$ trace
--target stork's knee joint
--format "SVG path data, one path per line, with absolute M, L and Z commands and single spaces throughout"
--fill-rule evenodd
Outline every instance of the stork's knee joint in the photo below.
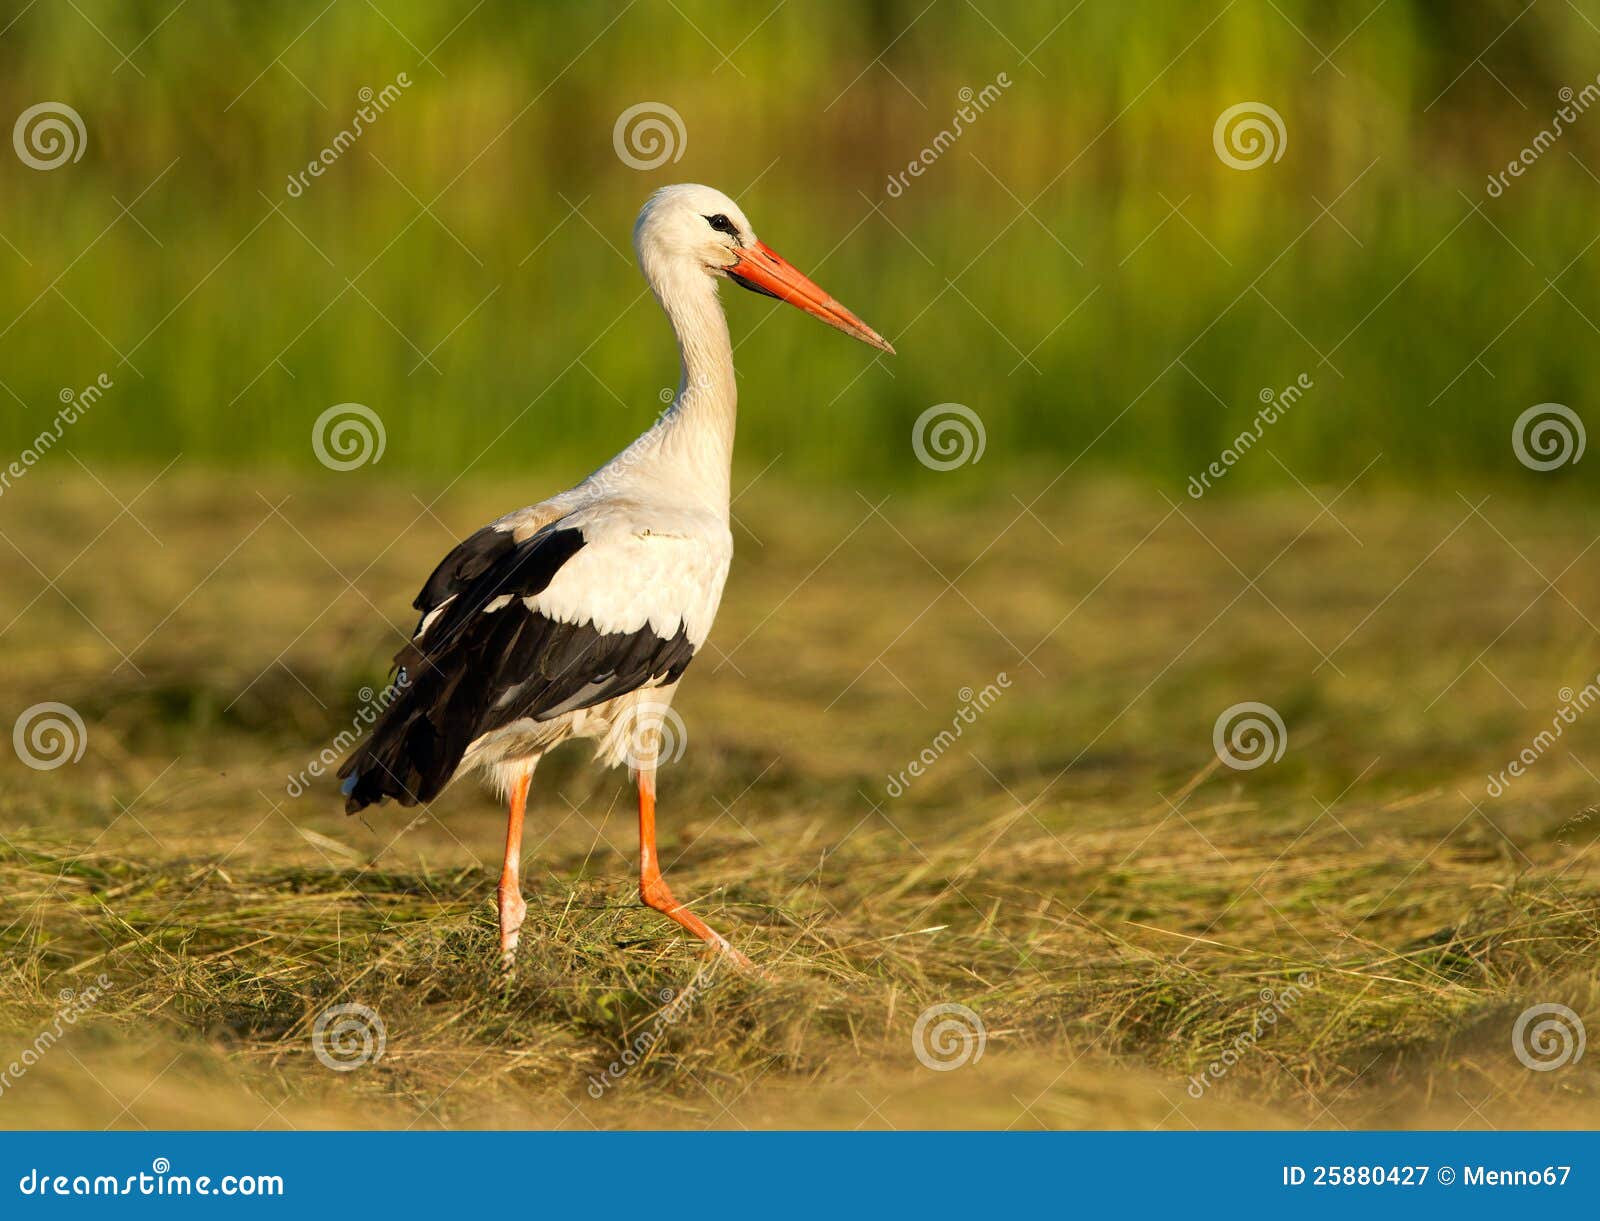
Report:
M 652 878 L 642 878 L 640 882 L 640 896 L 643 904 L 656 910 L 665 912 L 676 908 L 678 904 L 669 887 L 663 878 L 657 876 Z

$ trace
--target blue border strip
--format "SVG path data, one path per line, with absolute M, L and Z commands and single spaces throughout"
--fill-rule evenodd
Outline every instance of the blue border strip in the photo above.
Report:
M 883 1216 L 1014 1213 L 1027 1208 L 1055 1218 L 1088 1209 L 1116 1209 L 1120 1215 L 1222 1216 L 1257 1207 L 1297 1217 L 1398 1216 L 1420 1209 L 1457 1218 L 1508 1216 L 1544 1208 L 1595 1210 L 1600 1203 L 1600 1133 L 1305 1133 L 423 1133 L 61 1133 L 0 1133 L 0 1217 L 85 1214 L 145 1216 L 229 1212 L 417 1216 L 512 1209 L 531 1218 L 580 1210 L 590 1215 L 641 1210 L 667 1218 L 705 1216 L 709 1206 L 742 1204 L 766 1217 Z

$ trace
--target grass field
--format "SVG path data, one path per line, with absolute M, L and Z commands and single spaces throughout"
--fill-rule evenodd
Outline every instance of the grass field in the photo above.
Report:
M 0 1092 L 0 1125 L 103 1126 L 1236 1126 L 1560 1126 L 1600 1124 L 1596 1056 L 1536 1073 L 1513 1054 L 1513 1022 L 1538 1002 L 1599 1013 L 1595 773 L 1600 720 L 1581 717 L 1497 798 L 1485 787 L 1594 676 L 1600 593 L 1590 524 L 1543 501 L 1316 487 L 1199 503 L 1125 484 L 1020 473 L 1008 491 L 951 503 L 756 481 L 736 503 L 738 557 L 715 636 L 681 692 L 688 751 L 662 775 L 663 849 L 675 887 L 762 966 L 759 979 L 711 971 L 700 949 L 635 902 L 633 824 L 626 778 L 587 769 L 581 749 L 553 757 L 538 777 L 527 863 L 531 909 L 515 978 L 495 977 L 491 898 L 504 816 L 488 797 L 459 785 L 430 809 L 345 819 L 327 780 L 292 799 L 286 786 L 350 721 L 409 623 L 408 600 L 438 551 L 484 519 L 545 489 L 482 480 L 444 489 L 361 472 L 307 479 L 207 475 L 186 467 L 92 477 L 58 453 L 7 494 L 0 555 L 1 703 L 9 719 L 50 700 L 82 718 L 82 758 L 45 771 L 0 757 L 0 1062 L 21 1054 L 70 1007 L 76 1020 Z M 371 1007 L 385 1026 L 384 1052 L 353 1071 L 329 1071 L 312 1051 L 317 1015 L 350 1002 Z M 1243 771 L 1221 763 L 1212 736 L 1218 715 L 1244 700 L 1269 704 L 1284 722 L 1281 758 Z M 981 1058 L 944 1072 L 918 1062 L 912 1028 L 930 1005 L 968 1005 L 987 1032 Z M 637 1067 L 594 1084 L 642 1032 L 660 1034 Z M 927 749 L 924 774 L 890 783 Z M 977 1045 L 934 1041 L 957 1060 Z

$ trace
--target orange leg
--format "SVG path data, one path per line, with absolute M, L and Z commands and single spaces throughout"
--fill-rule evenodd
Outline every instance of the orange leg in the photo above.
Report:
M 526 904 L 520 892 L 520 856 L 526 801 L 531 779 L 531 772 L 521 776 L 512 786 L 503 869 L 497 891 L 498 903 L 500 956 L 502 969 L 510 969 L 514 963 L 519 934 L 526 912 Z
M 661 874 L 656 844 L 655 809 L 655 783 L 653 766 L 639 769 L 640 877 L 640 895 L 645 905 L 665 915 L 725 955 L 741 967 L 749 967 L 749 960 L 675 898 Z

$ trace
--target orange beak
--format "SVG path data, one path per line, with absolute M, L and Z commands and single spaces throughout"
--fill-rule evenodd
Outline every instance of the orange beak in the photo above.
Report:
M 857 339 L 890 354 L 896 353 L 890 344 L 821 288 L 762 242 L 756 241 L 753 245 L 740 250 L 738 261 L 724 270 L 731 280 L 743 287 L 785 301 Z

